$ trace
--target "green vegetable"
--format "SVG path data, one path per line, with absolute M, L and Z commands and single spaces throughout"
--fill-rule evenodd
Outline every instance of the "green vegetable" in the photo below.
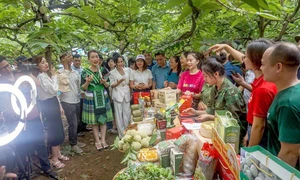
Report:
M 127 143 L 126 142 L 123 146 L 123 150 L 126 151 L 129 149 L 130 149 L 130 145 Z
M 135 142 L 141 142 L 141 138 L 142 139 L 140 135 L 135 135 L 133 139 Z
M 132 149 L 136 151 L 139 151 L 140 150 L 142 145 L 138 142 L 133 142 L 132 145 Z
M 160 167 L 155 164 L 151 163 L 146 163 L 139 166 L 129 166 L 124 172 L 119 174 L 116 178 L 116 180 L 138 180 L 142 179 L 157 180 L 173 180 L 174 178 L 172 175 L 171 170 Z
M 141 140 L 141 143 L 142 147 L 146 148 L 149 147 L 149 140 L 146 138 L 145 138 Z

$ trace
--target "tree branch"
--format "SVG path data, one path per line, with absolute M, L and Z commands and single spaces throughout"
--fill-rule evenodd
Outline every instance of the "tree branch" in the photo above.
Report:
M 298 3 L 293 13 L 289 16 L 288 16 L 283 24 L 283 25 L 279 34 L 275 39 L 275 41 L 277 41 L 281 40 L 282 36 L 284 35 L 289 24 L 295 16 L 299 10 L 300 8 L 300 0 L 298 0 Z
M 217 0 L 218 3 L 227 9 L 229 9 L 229 10 L 244 14 L 244 11 L 242 9 L 236 8 L 231 7 L 225 4 L 219 0 Z
M 121 32 L 125 32 L 128 27 L 126 27 L 122 30 L 118 30 L 108 29 L 103 26 L 102 26 L 98 24 L 94 24 L 90 22 L 86 19 L 80 16 L 75 15 L 71 13 L 61 12 L 54 12 L 53 11 L 52 16 L 55 15 L 63 15 L 67 16 L 74 17 L 89 25 L 92 25 L 98 27 L 102 29 L 106 29 L 104 30 L 115 33 Z
M 49 11 L 50 10 L 57 9 L 67 9 L 71 7 L 79 7 L 79 5 L 77 4 L 59 4 L 57 5 L 52 5 L 48 6 Z
M 101 3 L 107 6 L 111 6 L 116 9 L 118 8 L 112 4 L 104 2 L 101 0 L 99 0 Z
M 21 27 L 30 22 L 33 21 L 37 20 L 37 18 L 35 17 L 30 19 L 29 19 L 21 23 L 14 27 L 2 26 L 0 26 L 0 29 L 5 29 L 13 31 L 18 31 Z
M 188 2 L 189 5 L 192 9 L 192 25 L 190 31 L 188 31 L 183 34 L 178 38 L 173 42 L 176 42 L 187 39 L 192 36 L 196 28 L 196 19 L 197 19 L 199 14 L 199 10 L 193 6 L 193 4 L 192 0 L 189 0 L 189 4 Z

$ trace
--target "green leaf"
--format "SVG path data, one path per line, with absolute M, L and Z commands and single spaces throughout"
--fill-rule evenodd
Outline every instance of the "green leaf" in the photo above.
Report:
M 187 2 L 187 0 L 169 0 L 167 4 L 166 5 L 166 9 L 169 9 L 179 5 L 183 3 Z
M 192 10 L 188 4 L 185 4 L 182 10 L 182 12 L 178 18 L 179 23 L 180 22 L 187 16 L 192 13 Z
M 89 178 L 89 175 L 83 174 L 80 175 L 81 178 L 85 179 Z
M 252 7 L 258 11 L 260 11 L 260 7 L 258 2 L 256 1 L 258 0 L 242 0 L 242 1 Z
M 41 48 L 45 48 L 50 44 L 48 43 L 39 41 L 35 41 L 35 42 L 30 43 L 29 42 L 28 47 L 36 47 L 36 46 Z
M 203 4 L 200 8 L 204 10 L 214 10 L 221 9 L 221 8 L 220 4 L 219 4 L 215 2 L 210 2 Z
M 257 0 L 258 3 L 260 7 L 261 7 L 265 9 L 269 9 L 268 2 L 267 4 L 266 0 Z
M 151 137 L 150 142 L 149 140 L 149 145 L 152 145 L 156 142 L 157 138 L 157 134 L 153 134 Z
M 199 8 L 205 4 L 211 1 L 209 0 L 200 0 L 202 1 L 198 0 L 193 0 L 193 5 L 198 8 Z
M 282 20 L 282 18 L 275 16 L 271 14 L 258 12 L 256 14 L 267 19 L 274 20 L 274 21 L 278 21 Z
M 241 16 L 238 16 L 235 21 L 232 22 L 231 27 L 232 28 L 236 26 L 238 24 L 246 20 L 246 18 Z

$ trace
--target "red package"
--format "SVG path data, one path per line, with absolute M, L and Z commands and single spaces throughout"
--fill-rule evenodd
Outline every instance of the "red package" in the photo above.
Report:
M 178 139 L 181 135 L 187 132 L 187 130 L 182 126 L 176 126 L 176 127 L 168 129 L 166 132 L 166 140 L 174 139 Z
M 184 118 L 180 119 L 180 121 L 181 125 L 183 123 L 194 123 L 196 122 L 192 119 L 194 118 Z
M 181 105 L 179 109 L 180 111 L 181 112 L 186 109 L 193 107 L 192 106 L 193 99 L 191 95 L 184 95 L 179 99 L 184 99 L 185 100 L 183 104 Z

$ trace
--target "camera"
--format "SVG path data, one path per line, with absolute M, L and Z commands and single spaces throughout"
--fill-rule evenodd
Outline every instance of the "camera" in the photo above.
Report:
M 38 71 L 37 65 L 36 64 L 32 64 L 32 58 L 28 58 L 25 56 L 20 56 L 16 58 L 16 66 L 17 66 L 16 70 L 13 71 L 14 74 L 18 73 L 27 74 L 33 73 L 37 71 Z

